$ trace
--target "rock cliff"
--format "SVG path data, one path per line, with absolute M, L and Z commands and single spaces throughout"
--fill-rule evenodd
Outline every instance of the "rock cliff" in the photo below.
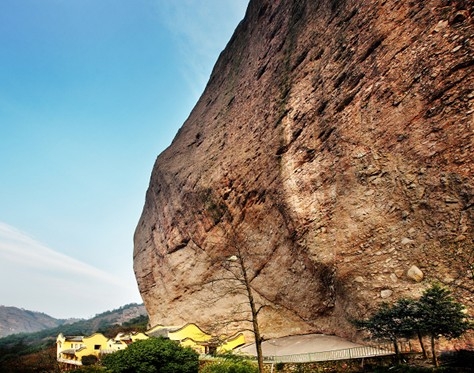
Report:
M 403 296 L 417 297 L 434 279 L 448 285 L 471 311 L 474 303 L 472 270 L 474 210 L 473 150 L 474 99 L 473 2 L 458 0 L 399 1 L 395 0 L 251 0 L 245 17 L 217 61 L 205 91 L 170 146 L 155 161 L 143 212 L 134 237 L 134 268 L 140 290 L 152 324 L 181 324 L 194 321 L 208 331 L 239 318 L 237 308 L 245 298 L 237 291 L 223 291 L 234 283 L 225 280 L 229 267 L 226 259 L 241 251 L 259 304 L 267 305 L 261 312 L 262 333 L 269 337 L 320 331 L 350 337 L 353 330 L 347 319 L 367 315 L 382 301 L 391 301 Z

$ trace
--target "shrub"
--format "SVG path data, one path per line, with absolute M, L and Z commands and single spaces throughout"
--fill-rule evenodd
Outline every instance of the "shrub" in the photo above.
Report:
M 201 373 L 258 373 L 258 367 L 255 363 L 248 361 L 244 360 L 238 361 L 240 360 L 221 360 L 209 364 L 204 367 L 201 371 Z
M 83 356 L 81 360 L 82 364 L 85 366 L 95 365 L 98 361 L 98 358 L 94 355 L 85 355 L 87 356 Z
M 94 366 L 83 366 L 72 370 L 71 372 L 80 373 L 105 373 L 106 371 L 104 367 L 98 366 L 92 365 Z
M 118 351 L 109 355 L 104 356 L 103 363 L 109 373 L 197 373 L 199 367 L 198 354 L 190 348 L 183 348 L 177 342 L 162 338 L 151 338 L 132 343 L 127 349 Z
M 457 351 L 448 351 L 441 354 L 440 358 L 442 365 L 452 367 L 458 367 L 473 368 L 474 371 L 474 351 L 464 350 L 459 350 Z
M 284 369 L 285 365 L 283 362 L 277 362 L 275 366 L 276 370 L 278 371 L 282 371 Z

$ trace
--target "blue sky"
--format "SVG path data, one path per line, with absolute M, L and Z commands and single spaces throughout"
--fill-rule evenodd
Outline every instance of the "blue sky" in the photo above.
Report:
M 132 302 L 141 302 L 132 268 L 133 234 L 141 212 L 153 164 L 157 156 L 168 146 L 196 103 L 206 84 L 213 66 L 245 12 L 249 0 L 1 0 L 0 5 L 0 304 L 44 312 L 55 317 L 87 317 Z

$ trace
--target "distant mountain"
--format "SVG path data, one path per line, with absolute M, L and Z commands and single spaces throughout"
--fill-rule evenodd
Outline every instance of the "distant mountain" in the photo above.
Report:
M 115 336 L 118 332 L 145 331 L 149 322 L 147 313 L 143 304 L 132 303 L 116 309 L 99 314 L 90 319 L 79 319 L 57 320 L 47 315 L 37 312 L 28 311 L 12 307 L 6 307 L 0 306 L 0 322 L 1 330 L 6 330 L 11 334 L 5 337 L 0 337 L 0 372 L 32 371 L 23 366 L 18 369 L 18 364 L 27 364 L 28 359 L 19 357 L 35 354 L 40 354 L 48 350 L 54 349 L 56 338 L 60 332 L 66 335 L 90 335 L 96 332 L 100 332 L 109 337 Z M 15 325 L 29 325 L 34 323 L 30 320 L 35 319 L 60 323 L 51 327 L 43 328 L 39 331 L 31 332 L 24 331 L 19 334 L 12 334 Z M 53 360 L 55 363 L 55 355 L 53 350 Z M 14 332 L 20 333 L 17 327 Z
M 88 320 L 78 319 L 56 319 L 44 313 L 26 310 L 15 307 L 0 306 L 0 339 L 9 335 L 23 333 L 32 333 L 50 329 L 63 330 L 65 334 L 87 334 L 98 330 L 110 325 L 121 325 L 139 317 L 148 315 L 143 304 L 129 304 L 115 310 L 109 311 L 99 314 Z
M 56 319 L 44 313 L 21 309 L 16 307 L 0 306 L 0 337 L 4 337 L 8 335 L 19 333 L 30 333 L 56 327 L 67 322 L 64 320 Z
M 76 322 L 69 325 L 64 325 L 63 328 L 66 332 L 62 333 L 66 334 L 67 330 L 81 326 L 85 331 L 81 333 L 67 333 L 70 334 L 77 334 L 86 335 L 95 332 L 104 332 L 104 330 L 109 329 L 114 325 L 119 326 L 123 326 L 137 319 L 149 319 L 145 308 L 143 304 L 137 304 L 133 303 L 121 307 L 117 309 L 99 314 L 90 319 Z

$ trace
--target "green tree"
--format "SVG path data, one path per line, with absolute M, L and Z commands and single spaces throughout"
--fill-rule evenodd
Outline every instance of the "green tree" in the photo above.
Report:
M 360 321 L 355 321 L 355 325 L 361 329 L 365 329 L 370 332 L 374 338 L 392 341 L 397 358 L 399 361 L 399 355 L 398 340 L 402 338 L 410 339 L 416 336 L 420 343 L 424 356 L 426 357 L 426 351 L 424 347 L 422 336 L 423 336 L 422 317 L 418 302 L 412 299 L 401 298 L 392 305 L 383 302 L 377 312 L 372 315 L 369 319 Z
M 426 350 L 423 341 L 423 333 L 422 331 L 423 327 L 422 316 L 420 312 L 420 303 L 412 299 L 405 298 L 401 298 L 392 305 L 392 316 L 394 321 L 398 327 L 398 336 L 401 338 L 405 338 L 409 339 L 417 336 L 424 358 L 427 358 Z
M 435 344 L 436 340 L 442 337 L 449 339 L 457 338 L 473 327 L 464 312 L 464 307 L 453 298 L 450 291 L 438 284 L 434 284 L 423 293 L 421 298 L 417 301 L 410 299 L 400 299 L 392 305 L 383 302 L 379 309 L 369 318 L 365 320 L 357 320 L 353 322 L 358 328 L 367 330 L 374 338 L 389 340 L 393 342 L 397 359 L 399 355 L 398 342 L 399 338 L 412 338 L 417 336 L 426 359 L 426 350 L 423 343 L 423 336 L 430 336 L 433 364 L 438 367 Z
M 451 339 L 459 337 L 472 327 L 464 311 L 464 306 L 455 300 L 452 296 L 450 291 L 438 284 L 434 284 L 429 288 L 425 290 L 418 302 L 421 321 L 421 332 L 430 337 L 433 363 L 437 368 L 438 362 L 436 355 L 435 342 L 441 336 L 447 339 Z
M 198 354 L 190 348 L 182 348 L 177 342 L 162 338 L 152 338 L 135 342 L 126 349 L 104 356 L 103 360 L 103 364 L 109 372 L 114 373 L 197 373 L 199 366 Z
M 400 336 L 400 327 L 401 323 L 397 321 L 393 308 L 387 303 L 382 303 L 377 311 L 369 318 L 365 320 L 355 320 L 354 323 L 358 328 L 367 330 L 375 339 L 390 340 L 393 344 L 395 353 L 398 361 L 399 359 L 399 355 L 398 340 Z

